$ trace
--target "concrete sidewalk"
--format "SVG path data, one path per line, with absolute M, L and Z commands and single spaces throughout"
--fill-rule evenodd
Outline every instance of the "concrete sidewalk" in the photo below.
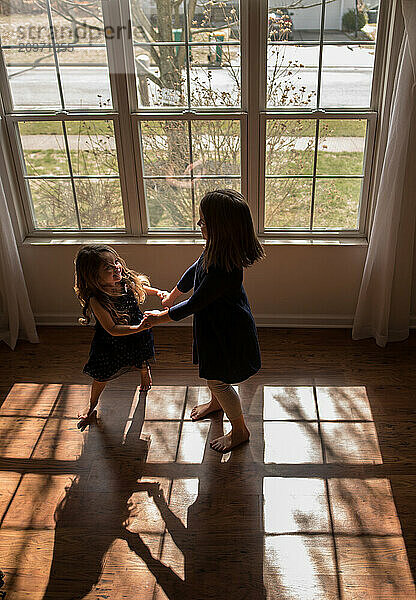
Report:
M 326 138 L 320 138 L 318 149 L 327 152 L 363 152 L 365 143 L 365 138 L 361 137 L 330 137 Z M 23 146 L 25 151 L 37 151 L 56 150 L 65 151 L 64 141 L 62 136 L 47 135 L 23 135 L 22 140 Z M 105 148 L 107 150 L 115 150 L 115 138 L 108 139 L 103 136 L 99 136 L 102 141 L 83 135 L 79 136 L 73 135 L 68 135 L 69 144 L 71 151 L 82 150 L 88 150 Z M 287 149 L 304 150 L 309 146 L 314 143 L 314 137 L 305 137 L 293 138 L 287 136 L 280 138 L 283 144 L 287 144 Z M 234 136 L 216 136 L 216 143 L 211 139 L 203 139 L 209 136 L 202 136 L 202 143 L 203 147 L 209 150 L 213 149 L 219 144 L 226 142 L 235 144 Z M 164 136 L 154 136 L 158 139 L 154 140 L 162 149 L 165 145 Z

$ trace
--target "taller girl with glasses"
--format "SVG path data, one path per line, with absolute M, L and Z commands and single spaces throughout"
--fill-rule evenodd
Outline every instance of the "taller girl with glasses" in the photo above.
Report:
M 191 419 L 197 421 L 218 410 L 224 410 L 233 427 L 228 434 L 210 442 L 212 448 L 220 452 L 226 452 L 249 439 L 249 433 L 243 417 L 240 398 L 232 385 L 246 380 L 260 369 L 261 363 L 256 327 L 243 285 L 243 269 L 264 257 L 264 252 L 255 234 L 249 208 L 242 195 L 234 190 L 225 189 L 209 192 L 203 198 L 199 207 L 201 232 L 206 242 L 204 251 L 197 261 L 185 272 L 176 286 L 161 303 L 169 310 L 146 312 L 143 325 L 150 327 L 173 320 L 177 321 L 194 314 L 193 338 L 193 362 L 199 365 L 199 375 L 206 380 L 211 393 L 211 400 L 207 403 L 194 407 L 191 413 Z M 193 288 L 194 292 L 190 298 L 173 306 L 177 297 Z

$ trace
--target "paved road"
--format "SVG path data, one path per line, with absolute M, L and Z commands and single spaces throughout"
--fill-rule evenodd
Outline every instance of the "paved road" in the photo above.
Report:
M 322 107 L 368 107 L 371 88 L 374 53 L 372 49 L 352 46 L 327 46 L 324 51 L 321 102 Z M 291 46 L 283 47 L 274 46 L 269 48 L 268 65 L 268 77 L 272 78 L 276 65 L 283 87 L 290 84 L 295 86 L 294 92 L 299 92 L 300 88 L 304 87 L 303 97 L 305 101 L 297 106 L 305 106 L 307 94 L 317 92 L 317 80 L 318 48 Z M 23 67 L 10 67 L 9 71 L 13 97 L 16 106 L 22 109 L 35 107 L 44 108 L 60 108 L 59 94 L 54 67 L 40 67 L 26 71 Z M 105 101 L 111 97 L 107 67 L 63 66 L 61 72 L 66 106 L 73 108 L 86 107 L 98 108 L 100 99 Z M 227 68 L 208 69 L 203 67 L 191 68 L 191 87 L 196 90 L 203 86 L 211 85 L 216 90 L 232 93 L 238 104 L 238 99 L 235 90 L 235 82 Z M 150 83 L 149 88 L 153 97 L 157 97 L 155 84 Z M 239 67 L 237 63 L 233 69 L 239 78 Z M 289 95 L 287 105 L 291 105 Z
M 323 73 L 322 82 L 321 107 L 367 107 L 369 103 L 372 77 L 372 69 L 357 69 L 337 68 Z M 66 105 L 71 108 L 98 108 L 100 97 L 104 100 L 111 97 L 106 68 L 93 67 L 81 69 L 69 68 L 62 69 L 64 94 Z M 12 93 L 16 108 L 27 109 L 35 107 L 60 109 L 58 89 L 53 68 L 39 68 L 11 78 Z M 306 99 L 308 93 L 314 93 L 317 88 L 317 72 L 314 68 L 303 68 L 292 77 L 288 76 L 286 81 L 293 84 L 298 91 L 302 86 L 306 89 L 302 96 Z M 211 70 L 212 76 L 211 85 L 216 90 L 233 92 L 234 86 L 233 81 L 223 69 Z M 208 80 L 205 69 L 199 69 L 200 82 L 207 84 Z M 299 106 L 307 105 L 300 102 Z

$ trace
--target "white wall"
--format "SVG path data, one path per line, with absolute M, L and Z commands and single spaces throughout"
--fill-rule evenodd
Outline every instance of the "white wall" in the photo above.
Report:
M 304 245 L 296 243 L 285 245 L 266 245 L 267 259 L 246 271 L 245 285 L 258 325 L 275 325 L 350 326 L 354 312 L 366 250 L 364 245 Z M 74 324 L 80 313 L 78 304 L 73 291 L 73 259 L 78 246 L 57 244 L 58 245 L 24 245 L 19 248 L 32 306 L 39 324 Z M 182 272 L 197 258 L 202 250 L 202 244 L 127 244 L 117 245 L 117 249 L 130 266 L 149 275 L 153 284 L 168 289 L 174 286 Z M 157 306 L 153 299 L 147 306 Z

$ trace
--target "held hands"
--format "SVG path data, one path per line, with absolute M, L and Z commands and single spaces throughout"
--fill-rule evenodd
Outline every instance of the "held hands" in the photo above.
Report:
M 162 303 L 161 301 L 163 307 L 168 308 L 172 307 L 174 303 L 174 299 L 172 297 L 170 292 L 168 292 L 166 296 L 162 299 Z
M 171 294 L 172 293 L 165 290 L 158 290 L 156 294 L 161 301 L 162 306 L 166 308 L 170 308 L 174 303 L 174 298 L 172 298 Z
M 165 290 L 161 290 L 156 288 L 152 288 L 152 295 L 156 295 L 161 301 L 164 310 L 159 310 L 147 311 L 144 313 L 144 317 L 141 322 L 137 327 L 136 331 L 143 331 L 151 328 L 156 325 L 170 321 L 171 319 L 168 314 L 168 310 L 174 303 L 174 297 L 172 297 L 172 293 Z
M 160 290 L 158 289 L 156 294 L 157 296 L 161 301 L 162 305 L 164 305 L 164 303 L 165 299 L 169 297 L 170 293 L 168 291 L 164 290 Z
M 146 311 L 144 314 L 144 318 L 140 324 L 140 330 L 148 329 L 152 327 L 161 323 L 162 319 L 166 322 L 166 311 L 161 311 L 155 310 L 153 311 Z

